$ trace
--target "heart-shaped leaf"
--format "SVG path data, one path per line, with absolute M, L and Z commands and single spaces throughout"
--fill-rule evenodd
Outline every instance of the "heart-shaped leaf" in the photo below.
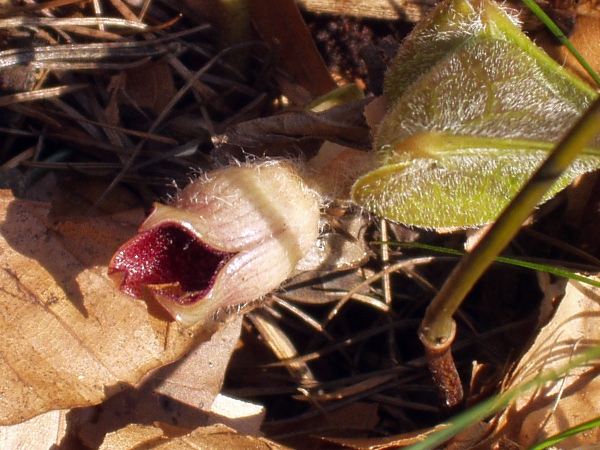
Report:
M 413 150 L 419 153 L 421 157 L 385 165 L 361 177 L 353 187 L 353 197 L 368 208 L 387 218 L 416 226 L 446 230 L 477 225 L 491 222 L 516 194 L 529 177 L 543 161 L 552 147 L 548 142 L 462 136 L 436 132 L 424 132 L 408 138 L 396 147 L 397 151 L 405 149 L 407 156 Z M 585 154 L 574 162 L 545 196 L 544 201 L 548 200 L 565 187 L 577 176 L 600 167 L 600 155 Z
M 353 199 L 370 210 L 392 220 L 416 226 L 441 229 L 475 226 L 493 221 L 540 164 L 551 149 L 596 97 L 596 92 L 554 62 L 528 39 L 499 7 L 486 1 L 451 0 L 443 4 L 429 20 L 419 26 L 406 40 L 387 77 L 386 94 L 391 105 L 378 130 L 375 147 L 379 168 L 360 178 L 353 187 Z M 580 174 L 600 167 L 600 153 L 590 149 L 556 184 L 546 200 L 562 189 Z

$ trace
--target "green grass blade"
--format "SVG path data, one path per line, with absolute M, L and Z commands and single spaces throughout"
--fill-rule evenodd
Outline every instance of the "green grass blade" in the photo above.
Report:
M 600 344 L 575 356 L 569 364 L 557 371 L 549 371 L 524 384 L 510 389 L 503 393 L 493 397 L 478 404 L 459 414 L 445 423 L 447 427 L 430 435 L 421 442 L 405 448 L 408 450 L 433 450 L 465 429 L 479 421 L 484 420 L 508 406 L 516 397 L 532 389 L 538 388 L 551 381 L 555 381 L 565 376 L 575 367 L 581 366 L 589 361 L 600 357 Z
M 569 50 L 598 86 L 600 86 L 600 77 L 581 55 L 561 30 L 534 0 L 522 0 L 525 5 L 538 17 L 562 44 Z
M 581 424 L 549 438 L 529 448 L 529 450 L 543 450 L 570 437 L 580 433 L 594 428 L 600 426 L 600 418 L 597 418 Z
M 534 270 L 577 281 L 596 287 L 600 288 L 600 282 L 590 278 L 562 269 L 538 263 L 512 258 L 497 256 L 494 261 L 496 262 Z M 414 242 L 408 243 L 389 241 L 387 242 L 375 242 L 375 244 L 386 244 L 390 246 L 394 246 L 408 248 L 416 248 L 446 254 L 458 256 L 464 256 L 468 252 L 458 250 Z
M 481 276 L 517 233 L 521 226 L 556 180 L 571 163 L 590 143 L 600 131 L 600 101 L 596 100 L 585 114 L 549 156 L 539 169 L 525 185 L 470 253 L 463 257 L 452 273 L 448 277 L 439 292 L 427 309 L 421 328 L 423 338 L 432 343 L 446 342 L 451 335 L 454 325 L 452 317 L 468 293 Z

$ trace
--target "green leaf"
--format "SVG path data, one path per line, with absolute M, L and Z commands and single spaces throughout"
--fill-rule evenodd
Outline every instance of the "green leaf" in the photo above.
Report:
M 393 106 L 419 77 L 427 73 L 441 60 L 471 39 L 478 37 L 504 40 L 512 42 L 537 60 L 539 65 L 549 74 L 555 72 L 558 64 L 534 44 L 518 27 L 516 19 L 512 19 L 498 4 L 487 0 L 446 0 L 439 5 L 430 17 L 420 22 L 404 41 L 386 74 L 384 90 L 389 105 Z M 593 92 L 591 88 L 578 78 L 565 71 L 560 75 L 565 77 L 578 88 Z
M 390 219 L 416 226 L 441 230 L 472 226 L 492 222 L 546 157 L 553 145 L 543 142 L 492 138 L 457 136 L 446 133 L 426 132 L 409 138 L 397 146 L 397 150 L 413 157 L 401 162 L 388 164 L 365 175 L 356 182 L 353 188 L 353 199 L 371 211 Z M 600 157 L 590 152 L 575 161 L 543 199 L 547 200 L 569 184 L 579 174 L 593 170 L 600 166 Z
M 386 91 L 392 105 L 379 127 L 375 142 L 376 157 L 381 167 L 360 178 L 353 187 L 353 199 L 368 209 L 389 219 L 410 225 L 438 229 L 477 226 L 493 221 L 545 158 L 548 153 L 598 95 L 592 89 L 558 65 L 530 41 L 497 5 L 484 1 L 448 0 L 407 38 L 388 74 Z M 544 202 L 569 184 L 576 176 L 600 167 L 600 157 L 592 149 L 576 161 L 554 186 Z M 400 88 L 391 88 L 398 81 Z

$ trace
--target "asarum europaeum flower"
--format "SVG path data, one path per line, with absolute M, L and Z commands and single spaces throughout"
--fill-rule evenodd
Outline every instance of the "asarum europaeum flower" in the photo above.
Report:
M 276 288 L 289 277 L 297 263 L 315 245 L 319 232 L 319 196 L 308 188 L 290 164 L 279 162 L 269 162 L 255 165 L 228 167 L 211 172 L 195 180 L 179 193 L 176 199 L 169 205 L 155 204 L 153 211 L 140 227 L 139 233 L 120 248 L 111 260 L 108 271 L 123 292 L 137 298 L 154 298 L 184 327 L 204 321 L 218 309 L 243 304 L 259 298 Z

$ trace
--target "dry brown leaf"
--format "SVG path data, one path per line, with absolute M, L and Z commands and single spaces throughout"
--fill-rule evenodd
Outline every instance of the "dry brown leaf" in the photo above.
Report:
M 52 448 L 60 444 L 67 430 L 66 417 L 66 412 L 62 410 L 48 412 L 40 415 L 21 423 L 14 425 L 0 426 L 0 448 L 5 449 L 38 449 L 43 450 Z
M 325 278 L 315 277 L 314 272 L 308 272 L 308 277 L 303 274 L 291 280 L 288 284 L 284 284 L 284 293 L 280 295 L 285 299 L 300 303 L 313 304 L 325 304 L 338 301 L 345 294 L 374 274 L 371 270 L 365 272 L 354 270 L 341 271 L 334 276 L 330 276 Z M 360 289 L 358 293 L 365 295 L 369 293 L 369 286 L 367 285 Z M 333 291 L 338 295 L 331 295 Z
M 197 428 L 218 424 L 224 424 L 242 434 L 259 435 L 258 431 L 263 419 L 263 411 L 261 406 L 233 399 L 219 394 L 213 403 L 202 410 L 187 405 L 152 391 L 152 386 L 145 386 L 139 389 L 132 389 L 114 396 L 97 406 L 72 410 L 69 414 L 69 429 L 87 448 L 98 448 L 107 436 L 131 424 L 148 425 L 158 424 L 170 436 L 186 434 Z M 202 380 L 198 380 L 198 384 L 202 385 Z
M 406 447 L 421 442 L 430 435 L 445 428 L 448 425 L 442 424 L 427 430 L 420 430 L 399 435 L 391 436 L 380 438 L 329 438 L 326 440 L 335 443 L 347 448 L 358 450 L 388 450 Z
M 364 112 L 367 123 L 370 128 L 373 135 L 377 133 L 379 125 L 385 116 L 387 108 L 387 101 L 385 95 L 380 95 L 367 105 L 365 107 Z
M 131 425 L 108 435 L 99 450 L 122 450 L 134 448 L 138 449 L 191 450 L 205 449 L 218 450 L 285 450 L 289 448 L 263 438 L 241 435 L 223 425 L 217 425 L 197 429 L 183 436 L 171 438 L 165 436 L 162 429 L 157 427 L 136 425 Z
M 205 411 L 189 406 L 153 392 L 151 387 L 142 386 L 138 389 L 130 389 L 113 396 L 97 406 L 72 410 L 69 414 L 70 431 L 88 448 L 98 448 L 107 435 L 123 428 L 130 424 L 152 425 L 157 423 L 161 423 L 161 428 L 174 427 L 178 429 L 177 435 L 185 434 L 199 427 L 207 426 L 210 414 Z
M 262 434 L 260 430 L 266 414 L 266 409 L 261 405 L 219 394 L 216 398 L 211 407 L 211 413 L 207 425 L 223 424 L 244 435 L 259 436 Z
M 240 332 L 242 316 L 237 316 L 234 320 L 228 323 L 219 330 L 207 341 L 200 344 L 186 356 L 176 362 L 161 368 L 149 374 L 141 383 L 141 388 L 119 394 L 104 402 L 101 406 L 87 409 L 93 411 L 93 423 L 89 423 L 90 411 L 80 410 L 70 414 L 71 423 L 80 422 L 80 426 L 72 425 L 72 429 L 79 428 L 78 436 L 91 448 L 97 448 L 106 434 L 124 427 L 129 423 L 150 424 L 158 422 L 172 426 L 184 427 L 188 431 L 197 427 L 217 423 L 225 423 L 239 431 L 244 428 L 244 434 L 256 434 L 262 422 L 262 415 L 255 409 L 241 408 L 241 403 L 237 401 L 235 414 L 228 414 L 222 405 L 228 402 L 219 395 L 229 359 Z
M 8 191 L 0 191 L 0 319 L 3 331 L 0 367 L 0 391 L 4 394 L 0 408 L 0 424 L 17 423 L 47 411 L 95 404 L 128 386 L 135 384 L 150 370 L 174 361 L 198 342 L 206 339 L 216 328 L 215 322 L 203 328 L 181 329 L 174 323 L 148 313 L 145 302 L 137 301 L 117 291 L 106 275 L 106 264 L 113 253 L 124 240 L 135 233 L 135 228 L 126 218 L 106 217 L 78 223 L 66 222 L 52 229 L 47 220 L 49 209 L 47 204 L 13 199 Z
M 494 439 L 505 438 L 527 447 L 548 437 L 600 416 L 600 364 L 596 361 L 590 361 L 586 365 L 572 369 L 565 378 L 548 383 L 535 392 L 530 392 L 520 397 L 501 415 Z M 516 368 L 507 389 L 530 381 L 543 372 L 560 369 L 566 366 L 575 354 L 597 345 L 600 341 L 600 289 L 571 280 L 567 286 L 566 292 L 553 318 L 540 332 L 535 341 Z M 594 429 L 560 442 L 560 447 L 565 449 L 587 444 L 597 444 L 600 440 L 600 429 Z
M 220 145 L 229 145 L 243 147 L 247 150 L 251 148 L 262 148 L 269 145 L 289 144 L 308 139 L 328 140 L 339 144 L 367 150 L 372 144 L 369 130 L 363 112 L 365 106 L 373 99 L 367 98 L 362 100 L 346 103 L 332 107 L 320 113 L 303 110 L 288 110 L 278 115 L 246 121 L 228 129 L 225 134 L 214 138 L 215 144 Z
M 155 115 L 159 115 L 177 93 L 171 67 L 165 61 L 159 61 L 139 67 L 131 69 L 126 72 L 126 90 L 139 107 L 150 109 Z
M 184 10 L 189 10 L 191 16 L 203 17 L 214 25 L 223 45 L 230 45 L 248 40 L 248 28 L 252 28 L 261 40 L 271 47 L 272 55 L 268 56 L 274 59 L 285 74 L 281 79 L 291 78 L 292 85 L 301 87 L 308 95 L 307 102 L 336 88 L 336 84 L 324 63 L 301 16 L 294 0 L 268 0 L 244 2 L 232 2 L 217 0 L 183 0 Z M 246 23 L 250 14 L 251 27 Z
M 188 354 L 177 362 L 162 368 L 152 375 L 152 382 L 155 386 L 154 391 L 197 408 L 209 411 L 221 389 L 228 363 L 239 338 L 243 316 L 240 315 L 216 332 L 209 341 L 203 343 L 195 348 Z
M 312 185 L 316 188 L 321 195 L 329 199 L 350 199 L 350 190 L 355 180 L 362 175 L 375 168 L 375 161 L 372 154 L 336 144 L 326 141 L 319 150 L 318 154 L 307 163 L 305 167 L 306 174 L 304 178 Z
M 126 189 L 117 189 L 107 190 L 110 182 L 96 178 L 91 178 L 87 175 L 71 173 L 58 176 L 48 175 L 27 192 L 27 199 L 51 203 L 49 221 L 54 224 L 67 223 L 71 221 L 80 222 L 85 219 L 84 214 L 92 209 L 99 215 L 114 215 L 118 213 L 126 213 L 122 218 L 135 229 L 145 216 L 140 206 L 141 199 L 134 193 Z M 105 194 L 104 201 L 98 204 L 98 199 Z M 129 234 L 124 234 L 122 238 L 128 238 Z
M 295 82 L 316 97 L 327 93 L 337 87 L 330 73 L 324 63 L 298 10 L 296 3 L 292 0 L 265 0 L 247 2 L 253 22 L 261 39 L 270 44 L 275 44 L 279 46 L 278 53 L 281 69 L 292 76 Z
M 122 429 L 107 435 L 99 450 L 122 450 L 135 448 L 144 449 L 148 449 L 155 448 L 165 442 L 168 438 L 160 427 L 156 426 L 135 424 L 131 424 Z

